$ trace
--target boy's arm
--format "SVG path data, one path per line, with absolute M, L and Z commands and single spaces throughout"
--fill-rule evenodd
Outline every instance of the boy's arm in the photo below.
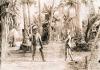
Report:
M 67 38 L 64 40 L 65 44 L 68 40 L 68 38 Z
M 43 46 L 40 34 L 38 35 L 40 46 L 43 47 Z
M 41 47 L 43 47 L 43 45 L 41 39 L 39 37 L 39 42 Z

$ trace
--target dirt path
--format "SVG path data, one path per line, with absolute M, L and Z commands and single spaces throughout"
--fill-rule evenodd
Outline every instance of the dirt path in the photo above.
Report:
M 33 61 L 31 57 L 31 53 L 26 53 L 26 56 L 25 57 L 21 55 L 23 54 L 19 53 L 21 54 L 13 52 L 13 54 L 12 54 L 8 57 L 7 61 L 2 62 L 1 69 L 4 70 L 85 70 L 84 68 L 84 64 L 83 60 L 84 62 L 84 58 L 87 54 L 87 56 L 89 55 L 88 52 L 81 52 L 83 53 L 77 52 L 73 52 L 72 55 L 74 60 L 78 62 L 77 63 L 73 62 L 71 62 L 69 56 L 68 58 L 65 62 L 64 58 L 65 60 L 64 51 L 64 47 L 63 43 L 59 42 L 57 43 L 53 42 L 49 43 L 51 44 L 45 45 L 44 50 L 45 58 L 46 62 L 42 62 L 41 57 L 38 50 L 36 52 L 35 60 Z
M 96 49 L 94 53 L 93 58 L 90 62 L 88 68 L 88 70 L 100 70 L 100 61 L 99 63 L 100 57 L 100 41 L 97 43 L 98 49 Z

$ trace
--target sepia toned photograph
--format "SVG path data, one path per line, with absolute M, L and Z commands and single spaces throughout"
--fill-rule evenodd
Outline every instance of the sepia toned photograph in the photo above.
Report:
M 0 70 L 100 70 L 100 0 L 0 0 Z

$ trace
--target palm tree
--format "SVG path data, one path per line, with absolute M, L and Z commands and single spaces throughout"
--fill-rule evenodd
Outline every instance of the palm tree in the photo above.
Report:
M 9 24 L 10 20 L 9 22 L 10 13 L 7 11 L 9 3 L 10 2 L 5 2 L 0 6 L 2 7 L 0 7 L 3 11 L 1 11 L 0 15 L 1 13 L 0 17 L 1 15 L 1 21 L 2 25 L 1 23 L 2 27 L 2 45 L 1 43 L 2 47 L 2 53 L 3 51 L 2 56 L 2 60 L 3 60 L 7 57 L 8 47 L 9 46 L 8 43 L 8 36 L 9 30 L 9 26 L 10 22 Z M 7 10 L 5 11 L 3 10 Z
M 50 42 L 48 41 L 51 40 L 51 32 L 52 34 L 51 29 L 51 25 L 53 17 L 53 10 L 54 4 L 54 0 L 53 0 L 53 4 L 48 6 L 45 4 L 44 5 L 43 13 L 45 13 L 45 21 L 43 25 L 43 31 L 42 35 L 43 33 L 43 38 L 41 39 L 43 39 L 45 35 L 46 37 L 47 38 L 46 42 Z M 45 34 L 45 29 L 46 31 L 46 33 L 49 35 L 46 36 Z
M 80 28 L 76 26 L 79 25 L 80 26 L 79 20 L 80 22 L 79 15 L 79 11 L 80 13 L 79 8 L 79 2 L 75 0 L 65 0 L 66 4 L 66 6 L 69 6 L 68 10 L 69 10 L 68 14 L 69 13 L 67 17 L 66 15 L 66 20 L 67 18 L 66 22 L 66 26 L 70 27 L 71 27 L 70 30 L 74 32 L 74 31 L 78 32 L 76 31 L 81 29 Z M 75 11 L 74 15 L 72 12 L 71 14 L 73 14 L 73 15 L 74 16 L 70 17 L 70 12 L 71 9 L 75 10 Z M 68 17 L 69 17 L 69 18 L 68 19 Z M 73 21 L 73 22 L 72 23 L 72 21 Z M 71 22 L 71 23 L 70 24 L 70 22 Z M 70 26 L 68 26 L 68 25 L 69 25 Z
M 82 27 L 82 24 L 80 23 L 80 14 L 79 13 L 80 13 L 80 2 L 78 0 L 65 0 L 67 5 L 71 6 L 69 7 L 69 11 L 70 11 L 70 9 L 73 7 L 75 9 L 75 17 L 74 18 L 71 18 L 69 17 L 70 19 L 67 19 L 67 23 L 66 26 L 69 26 L 70 28 L 69 29 L 72 30 L 72 33 L 74 33 L 74 36 L 76 38 L 76 44 L 77 46 L 76 46 L 76 50 L 78 47 L 80 50 L 85 47 L 84 47 L 81 48 L 80 45 L 86 45 L 85 41 L 84 41 L 84 36 L 83 36 L 83 27 Z M 87 4 L 85 0 L 84 3 Z M 70 15 L 69 16 L 70 16 Z M 86 46 L 85 46 L 86 47 Z
M 66 16 L 66 21 L 65 19 L 66 23 L 66 27 L 70 29 L 72 32 L 72 33 L 77 34 L 78 34 L 78 36 L 81 32 L 81 29 L 82 25 L 80 24 L 80 20 L 79 16 L 80 10 L 79 12 L 80 8 L 79 5 L 80 5 L 78 1 L 74 0 L 65 0 L 66 4 L 66 6 L 69 6 L 68 11 L 69 15 L 68 13 L 68 16 Z M 69 10 L 74 10 L 76 12 L 74 14 L 69 12 L 71 11 Z M 70 17 L 70 15 L 71 15 L 71 16 Z M 74 32 L 75 32 L 76 33 L 74 33 Z M 78 32 L 79 33 L 77 33 L 77 32 Z
M 85 5 L 89 7 L 89 15 L 87 19 L 88 22 L 86 23 L 87 22 L 82 22 L 84 23 L 88 26 L 87 27 L 83 29 L 86 29 L 85 33 L 85 37 L 84 38 L 87 44 L 89 42 L 90 38 L 90 32 L 92 28 L 92 27 L 94 24 L 94 23 L 98 21 L 98 17 L 100 17 L 96 15 L 95 12 L 93 2 L 92 0 L 89 0 L 89 2 L 85 2 Z
M 24 36 L 23 40 L 24 38 L 23 42 L 26 43 L 27 43 L 27 39 L 30 39 L 28 38 L 29 36 L 28 37 L 29 33 L 30 21 L 30 5 L 34 3 L 34 0 L 22 0 L 23 13 L 24 23 L 24 32 L 23 36 L 24 34 L 23 38 Z M 28 11 L 26 11 L 27 8 Z M 27 13 L 27 14 L 26 15 L 26 13 Z
M 0 17 L 1 15 L 0 19 L 1 17 L 2 32 L 2 53 L 3 51 L 2 55 L 3 59 L 5 59 L 7 55 L 9 45 L 8 36 L 9 32 L 11 29 L 16 27 L 17 28 L 16 24 L 17 25 L 15 16 L 16 18 L 17 14 L 19 16 L 18 12 L 16 12 L 20 10 L 19 9 L 17 6 L 19 6 L 17 4 L 17 0 L 13 1 L 14 0 L 9 1 L 11 0 L 2 0 L 3 3 L 0 5 L 0 10 L 1 8 Z

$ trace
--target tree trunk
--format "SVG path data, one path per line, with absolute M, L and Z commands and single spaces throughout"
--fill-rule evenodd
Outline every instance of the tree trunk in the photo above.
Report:
M 5 16 L 2 16 L 2 21 L 1 19 L 2 23 L 2 28 L 3 26 L 2 33 L 2 60 L 4 61 L 7 57 L 9 44 L 8 43 L 8 39 L 9 27 L 9 22 L 8 24 L 9 20 L 8 22 L 9 14 L 7 12 Z M 4 17 L 4 18 L 3 19 L 3 17 Z
M 27 9 L 27 4 L 23 4 L 23 14 L 24 22 L 24 26 L 23 39 L 23 43 L 25 43 L 26 45 L 28 38 L 29 40 L 29 35 L 28 37 L 29 31 L 29 26 L 28 28 L 29 24 L 28 19 L 29 21 L 28 17 L 28 13 L 26 9 Z M 27 13 L 27 14 L 26 15 L 26 13 Z
M 95 51 L 96 45 L 97 42 L 100 34 L 100 25 L 99 28 L 95 38 L 93 42 L 92 41 L 91 52 L 91 60 L 95 54 L 93 52 Z
M 51 10 L 50 22 L 49 31 L 50 31 L 49 35 L 50 33 L 49 38 L 50 36 L 49 40 L 53 40 L 51 39 L 53 34 L 52 35 L 51 25 L 53 18 L 53 14 L 54 10 L 53 12 L 54 8 L 54 0 L 53 1 L 53 2 Z
M 45 21 L 43 25 L 42 24 L 43 29 L 42 38 L 43 43 L 47 44 L 49 42 L 50 36 L 50 24 L 49 19 L 50 21 L 50 16 L 47 12 L 47 14 L 45 14 Z

